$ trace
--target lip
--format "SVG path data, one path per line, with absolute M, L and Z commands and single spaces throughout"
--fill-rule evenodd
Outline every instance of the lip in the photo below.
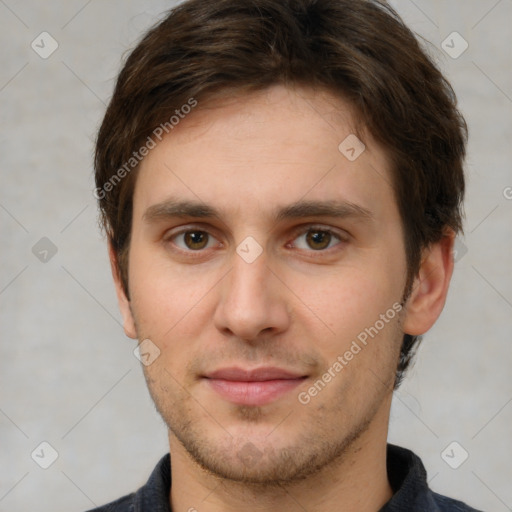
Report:
M 224 399 L 234 404 L 258 406 L 273 402 L 300 385 L 307 376 L 276 367 L 265 367 L 249 370 L 233 367 L 216 370 L 204 376 L 206 383 L 219 395 Z

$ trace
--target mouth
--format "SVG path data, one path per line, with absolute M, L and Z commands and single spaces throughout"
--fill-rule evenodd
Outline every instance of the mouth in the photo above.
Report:
M 217 393 L 220 397 L 236 405 L 261 406 L 275 401 L 290 392 L 302 383 L 308 376 L 276 367 L 265 367 L 249 370 L 233 367 L 216 370 L 202 377 L 213 391 Z

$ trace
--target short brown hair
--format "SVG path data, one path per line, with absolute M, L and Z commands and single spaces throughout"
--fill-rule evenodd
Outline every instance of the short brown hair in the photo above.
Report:
M 128 296 L 128 255 L 132 216 L 132 201 L 138 166 L 126 167 L 127 163 L 160 124 L 172 129 L 169 119 L 184 105 L 205 100 L 213 94 L 228 90 L 247 92 L 261 90 L 275 84 L 306 86 L 329 91 L 350 102 L 365 129 L 386 148 L 391 162 L 393 186 L 404 229 L 408 274 L 406 296 L 418 271 L 422 249 L 440 240 L 448 226 L 456 232 L 462 229 L 462 203 L 464 192 L 463 164 L 467 134 L 466 124 L 456 107 L 455 95 L 450 85 L 394 10 L 382 0 L 189 0 L 171 10 L 167 16 L 147 33 L 129 56 L 121 72 L 98 134 L 95 154 L 96 196 L 99 200 L 102 223 L 118 259 L 121 280 Z M 405 334 L 395 384 L 399 384 L 420 338 Z

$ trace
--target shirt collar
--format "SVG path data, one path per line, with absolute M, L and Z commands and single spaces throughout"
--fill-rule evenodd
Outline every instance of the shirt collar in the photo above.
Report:
M 388 477 L 394 494 L 388 503 L 384 505 L 379 512 L 409 512 L 413 510 L 426 510 L 435 512 L 439 510 L 434 493 L 428 488 L 425 469 L 420 459 L 411 451 L 388 443 L 387 448 L 387 467 Z M 135 495 L 133 512 L 144 512 L 150 510 L 154 512 L 171 512 L 169 501 L 171 484 L 170 457 L 169 452 L 159 462 L 153 471 L 146 485 L 141 488 Z

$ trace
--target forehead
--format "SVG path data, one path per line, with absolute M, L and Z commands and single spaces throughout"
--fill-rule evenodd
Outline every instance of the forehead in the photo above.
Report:
M 368 210 L 377 216 L 385 209 L 393 208 L 393 194 L 387 156 L 382 148 L 368 135 L 356 134 L 357 118 L 350 105 L 324 91 L 313 91 L 309 89 L 290 89 L 283 86 L 275 86 L 264 91 L 198 105 L 194 111 L 182 119 L 179 124 L 150 151 L 141 164 L 134 193 L 134 218 L 141 218 L 147 209 L 171 197 L 206 203 L 238 216 L 251 215 L 264 216 L 266 211 L 275 213 L 277 205 L 283 207 L 300 200 L 317 201 L 345 200 Z

